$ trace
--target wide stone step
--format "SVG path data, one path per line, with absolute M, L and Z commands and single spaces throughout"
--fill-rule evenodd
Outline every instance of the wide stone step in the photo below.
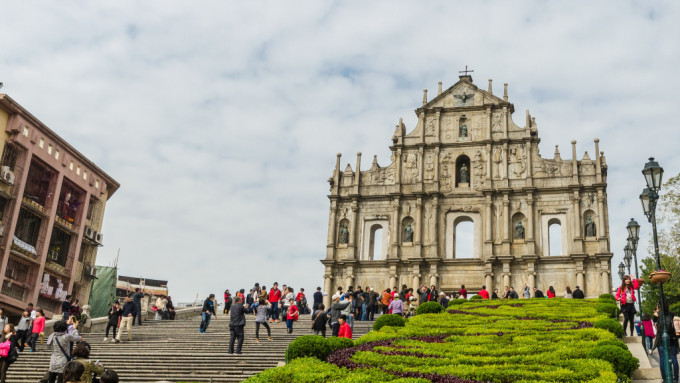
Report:
M 266 369 L 275 367 L 284 360 L 286 347 L 298 336 L 312 334 L 310 316 L 302 316 L 294 325 L 294 333 L 288 335 L 285 322 L 270 323 L 273 341 L 267 340 L 266 328 L 260 326 L 260 342 L 256 344 L 254 316 L 247 317 L 243 355 L 228 355 L 229 319 L 223 315 L 213 319 L 206 334 L 197 333 L 201 318 L 194 318 L 172 321 L 148 321 L 142 326 L 132 326 L 132 342 L 127 342 L 127 333 L 122 334 L 122 343 L 104 342 L 104 331 L 83 334 L 83 338 L 92 346 L 91 358 L 100 361 L 105 367 L 115 369 L 123 381 L 134 382 L 183 381 L 196 382 L 239 382 Z M 7 383 L 34 383 L 42 377 L 49 364 L 50 354 L 47 345 L 38 345 L 38 352 L 30 353 L 26 349 L 20 356 L 19 360 L 9 368 Z M 355 322 L 353 334 L 354 340 L 370 331 L 374 322 Z M 332 332 L 328 328 L 327 336 Z

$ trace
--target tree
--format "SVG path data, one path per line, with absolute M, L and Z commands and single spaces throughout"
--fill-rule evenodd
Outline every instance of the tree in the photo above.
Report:
M 667 181 L 664 185 L 657 212 L 658 236 L 661 266 L 663 270 L 670 272 L 672 275 L 670 280 L 664 284 L 664 293 L 669 309 L 680 316 L 680 173 Z M 650 283 L 645 283 L 641 289 L 643 299 L 642 304 L 643 313 L 652 314 L 659 300 L 658 286 Z M 648 281 L 650 273 L 658 269 L 654 258 L 653 239 L 650 238 L 650 252 L 652 256 L 641 260 L 641 277 Z

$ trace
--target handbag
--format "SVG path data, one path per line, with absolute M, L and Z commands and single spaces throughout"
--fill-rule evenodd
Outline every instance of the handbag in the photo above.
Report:
M 6 357 L 8 356 L 11 343 L 8 339 L 6 342 L 0 343 L 0 357 Z

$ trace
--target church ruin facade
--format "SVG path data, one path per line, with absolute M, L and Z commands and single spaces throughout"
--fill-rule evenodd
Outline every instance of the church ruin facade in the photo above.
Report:
M 440 82 L 438 95 L 428 102 L 425 90 L 422 106 L 417 109 L 418 123 L 409 134 L 401 119 L 392 138 L 390 166 L 380 167 L 375 156 L 370 169 L 361 171 L 361 153 L 357 154 L 355 170 L 349 164 L 342 170 L 340 153 L 330 183 L 330 210 L 324 278 L 324 291 L 331 293 L 339 286 L 369 286 L 379 290 L 407 285 L 414 288 L 423 284 L 434 285 L 446 292 L 458 290 L 463 283 L 469 291 L 478 291 L 484 285 L 490 290 L 511 285 L 520 291 L 524 284 L 544 290 L 551 286 L 561 295 L 568 285 L 573 289 L 577 284 L 589 298 L 611 291 L 609 227 L 606 189 L 607 167 L 603 152 L 599 152 L 599 139 L 594 140 L 594 159 L 586 152 L 579 161 L 576 152 L 576 141 L 572 141 L 572 159 L 562 159 L 557 146 L 553 158 L 543 158 L 539 152 L 539 139 L 536 121 L 527 111 L 524 127 L 513 123 L 514 105 L 508 101 L 506 83 L 503 98 L 493 95 L 490 79 L 488 90 L 479 89 L 468 75 L 462 75 L 457 83 L 443 92 Z

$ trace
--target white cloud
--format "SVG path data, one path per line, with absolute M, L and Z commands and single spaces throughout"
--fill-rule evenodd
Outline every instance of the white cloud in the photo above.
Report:
M 593 156 L 593 138 L 599 137 L 609 163 L 610 228 L 616 265 L 625 239 L 625 224 L 632 215 L 643 223 L 637 198 L 643 182 L 639 172 L 649 155 L 655 155 L 670 175 L 680 172 L 675 94 L 680 86 L 676 70 L 680 57 L 677 41 L 679 6 L 672 2 L 643 3 L 627 2 L 395 2 L 202 2 L 198 4 L 122 1 L 108 4 L 72 2 L 49 4 L 27 1 L 3 2 L 4 21 L 0 24 L 0 75 L 4 90 L 123 184 L 108 205 L 105 220 L 106 245 L 100 252 L 99 263 L 108 263 L 121 247 L 121 273 L 169 279 L 173 295 L 183 300 L 228 288 L 249 287 L 256 280 L 268 285 L 275 280 L 312 288 L 321 283 L 322 268 L 318 260 L 325 255 L 328 206 L 328 179 L 335 163 L 335 152 L 343 152 L 342 166 L 355 163 L 355 152 L 362 151 L 365 170 L 376 153 L 381 165 L 388 165 L 390 137 L 400 116 L 412 129 L 424 87 L 432 98 L 439 80 L 446 88 L 457 81 L 458 70 L 470 64 L 476 84 L 486 89 L 486 78 L 494 77 L 494 92 L 501 93 L 505 81 L 517 110 L 515 121 L 521 125 L 527 107 L 538 120 L 542 155 L 549 158 L 558 143 L 564 158 L 570 157 L 570 139 L 578 139 L 578 157 L 586 150 Z

